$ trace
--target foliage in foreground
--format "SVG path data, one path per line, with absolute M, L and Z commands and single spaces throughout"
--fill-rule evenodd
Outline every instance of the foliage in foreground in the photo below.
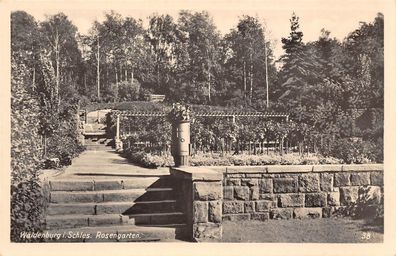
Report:
M 38 101 L 30 95 L 26 88 L 26 67 L 19 62 L 19 56 L 13 56 L 11 63 L 12 78 L 11 83 L 12 87 L 11 106 L 11 169 L 11 241 L 16 242 L 20 242 L 25 241 L 20 236 L 20 232 L 36 232 L 41 230 L 42 226 L 42 219 L 43 207 L 40 186 L 38 180 L 38 168 L 42 152 L 39 146 L 40 142 L 39 130 L 37 125 L 38 113 Z

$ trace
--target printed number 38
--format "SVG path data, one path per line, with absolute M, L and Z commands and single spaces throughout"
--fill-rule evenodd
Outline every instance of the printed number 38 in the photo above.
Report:
M 369 240 L 371 237 L 371 233 L 367 232 L 363 232 L 365 233 L 362 233 L 361 238 L 363 240 Z

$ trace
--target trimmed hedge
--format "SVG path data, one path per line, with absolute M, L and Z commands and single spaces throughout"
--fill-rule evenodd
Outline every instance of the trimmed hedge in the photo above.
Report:
M 39 146 L 40 142 L 38 123 L 38 115 L 39 111 L 38 102 L 28 91 L 29 86 L 25 80 L 28 76 L 26 67 L 19 61 L 17 56 L 13 56 L 11 63 L 12 78 L 11 83 L 11 192 L 11 241 L 16 242 L 34 242 L 38 240 L 26 240 L 20 236 L 21 232 L 38 232 L 42 230 L 43 226 L 43 210 L 44 210 L 40 186 L 38 178 L 38 167 L 40 163 L 42 152 Z

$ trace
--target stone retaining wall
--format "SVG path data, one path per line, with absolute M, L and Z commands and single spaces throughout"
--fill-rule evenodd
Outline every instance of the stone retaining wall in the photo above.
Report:
M 187 167 L 171 168 L 170 172 L 173 177 L 179 206 L 186 216 L 188 237 L 194 241 L 219 241 L 222 236 L 222 220 L 228 220 L 232 221 L 245 220 L 293 219 L 329 217 L 339 213 L 343 214 L 350 209 L 363 197 L 369 206 L 375 206 L 383 203 L 383 164 L 366 164 L 364 165 L 326 165 L 310 166 L 304 165 L 294 166 L 222 167 Z
M 301 166 L 278 166 L 256 167 L 237 167 L 227 168 L 224 173 L 223 186 L 223 220 L 257 220 L 303 218 L 312 218 L 329 217 L 337 212 L 341 212 L 356 203 L 359 197 L 369 199 L 371 205 L 380 204 L 383 193 L 383 165 L 335 165 Z

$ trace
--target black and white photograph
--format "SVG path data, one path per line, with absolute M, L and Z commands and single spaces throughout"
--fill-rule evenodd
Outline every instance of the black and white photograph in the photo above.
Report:
M 310 1 L 221 1 L 33 1 L 2 1 L 2 34 L 6 35 L 1 46 L 5 75 L 2 79 L 2 119 L 8 124 L 1 127 L 2 154 L 2 220 L 2 239 L 7 245 L 0 255 L 15 255 L 17 248 L 34 245 L 28 252 L 35 256 L 34 248 L 43 250 L 41 255 L 52 253 L 41 246 L 52 246 L 61 252 L 65 248 L 92 248 L 88 252 L 109 255 L 100 249 L 116 246 L 132 253 L 137 245 L 142 250 L 134 255 L 149 255 L 150 247 L 172 245 L 168 250 L 156 250 L 155 254 L 166 255 L 179 246 L 192 245 L 183 255 L 198 254 L 201 246 L 224 246 L 210 254 L 240 255 L 253 246 L 261 248 L 250 252 L 261 255 L 268 247 L 292 255 L 294 245 L 298 255 L 396 255 L 396 249 L 391 240 L 394 233 L 394 182 L 391 132 L 396 128 L 392 119 L 392 74 L 394 68 L 395 1 Z M 359 251 L 341 249 L 347 244 L 370 249 Z M 236 251 L 227 253 L 229 244 L 235 246 Z M 318 250 L 322 246 L 333 246 L 332 250 Z M 280 243 L 291 247 L 283 251 Z

